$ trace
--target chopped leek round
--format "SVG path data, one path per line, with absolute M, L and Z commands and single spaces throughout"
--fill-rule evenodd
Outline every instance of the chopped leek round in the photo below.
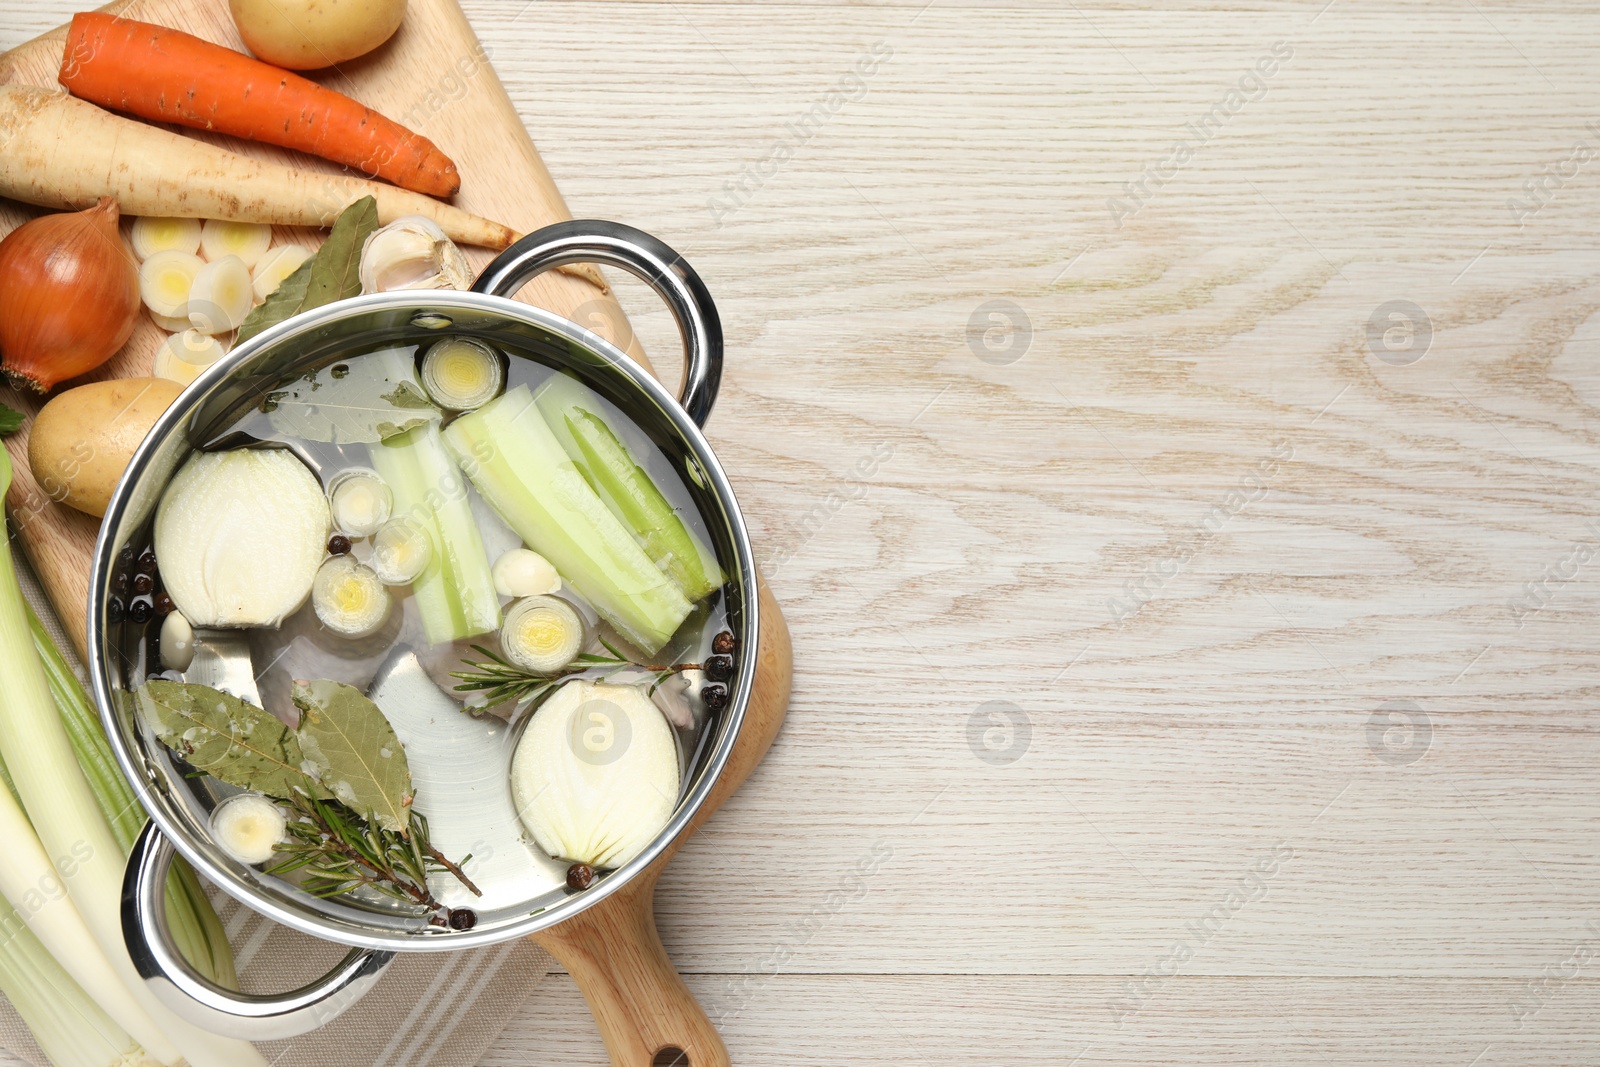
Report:
M 227 333 L 237 329 L 253 306 L 254 296 L 248 266 L 236 255 L 227 255 L 206 264 L 193 278 L 188 297 L 188 309 L 191 321 L 196 329 L 208 334 Z
M 498 395 L 504 383 L 504 368 L 499 354 L 485 344 L 469 338 L 448 338 L 433 345 L 425 355 L 421 367 L 422 382 L 432 399 L 442 407 L 450 410 L 463 411 L 478 408 Z
M 390 593 L 373 569 L 346 554 L 329 558 L 318 571 L 312 593 L 313 607 L 318 619 L 330 630 L 342 636 L 356 638 L 369 636 L 379 630 L 388 619 L 392 606 Z
M 560 588 L 562 580 L 552 564 L 542 556 L 525 547 L 504 552 L 494 563 L 492 573 L 496 591 L 503 596 L 518 598 L 554 593 Z
M 168 250 L 155 253 L 143 261 L 139 269 L 140 298 L 154 315 L 169 318 L 187 320 L 190 292 L 195 279 L 205 265 L 199 257 L 190 252 Z
M 581 651 L 586 635 L 583 620 L 567 602 L 552 596 L 534 596 L 519 601 L 508 610 L 500 634 L 503 653 L 515 664 L 537 673 L 554 673 L 569 665 Z
M 216 338 L 191 328 L 171 335 L 157 352 L 153 368 L 153 376 L 168 379 L 185 386 L 194 381 L 204 369 L 226 353 L 227 347 Z
M 255 793 L 244 793 L 225 799 L 212 813 L 210 823 L 213 838 L 218 846 L 231 857 L 243 864 L 254 865 L 265 863 L 273 857 L 275 847 L 284 837 L 288 821 L 281 807 L 268 797 Z
M 356 468 L 342 472 L 333 479 L 328 490 L 335 526 L 340 531 L 358 538 L 371 536 L 390 518 L 392 507 L 392 494 L 388 486 L 376 472 L 368 468 Z
M 420 524 L 405 518 L 395 518 L 384 524 L 373 537 L 372 569 L 385 585 L 409 585 L 426 569 L 432 555 L 432 544 L 427 532 Z
M 133 220 L 131 231 L 131 242 L 136 256 L 142 261 L 160 252 L 175 251 L 191 254 L 195 254 L 201 245 L 202 220 L 188 218 L 139 217 Z
M 263 301 L 280 287 L 285 279 L 302 265 L 311 255 L 310 250 L 299 244 L 291 244 L 274 248 L 264 254 L 252 269 L 252 286 L 256 299 Z
M 200 238 L 201 251 L 209 262 L 216 262 L 229 256 L 239 257 L 246 267 L 254 266 L 268 250 L 272 237 L 270 225 L 235 222 L 213 219 L 205 221 Z

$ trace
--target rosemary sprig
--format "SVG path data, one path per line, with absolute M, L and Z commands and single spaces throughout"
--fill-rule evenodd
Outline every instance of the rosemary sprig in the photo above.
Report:
M 302 885 L 309 893 L 327 899 L 367 887 L 393 900 L 435 913 L 444 909 L 427 887 L 428 874 L 447 871 L 477 896 L 482 893 L 460 868 L 470 857 L 452 863 L 430 844 L 426 817 L 412 810 L 406 834 L 369 824 L 340 802 L 299 795 L 287 802 L 293 814 L 287 826 L 288 840 L 276 848 L 283 858 L 265 871 L 276 876 L 299 870 L 306 871 Z
M 580 654 L 572 665 L 555 672 L 543 673 L 532 671 L 512 663 L 482 645 L 471 645 L 485 660 L 463 660 L 467 670 L 450 673 L 461 681 L 453 689 L 458 692 L 483 692 L 488 709 L 506 703 L 520 703 L 545 697 L 562 685 L 581 676 L 599 674 L 603 679 L 619 669 L 633 667 L 654 673 L 656 677 L 649 689 L 651 695 L 670 677 L 687 670 L 702 669 L 698 662 L 662 666 L 639 663 L 630 659 L 602 636 L 599 643 L 611 654 L 606 656 L 589 653 Z

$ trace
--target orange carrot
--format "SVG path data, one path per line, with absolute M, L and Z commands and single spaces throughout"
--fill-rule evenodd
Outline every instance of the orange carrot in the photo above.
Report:
M 77 97 L 150 120 L 209 130 L 298 150 L 356 168 L 407 189 L 438 197 L 450 197 L 459 190 L 459 175 L 453 162 L 428 140 L 342 94 L 238 52 L 179 31 L 98 12 L 82 12 L 73 17 L 58 81 Z

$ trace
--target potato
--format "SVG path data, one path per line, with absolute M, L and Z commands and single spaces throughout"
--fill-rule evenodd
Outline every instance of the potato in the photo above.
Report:
M 51 399 L 35 417 L 29 439 L 29 463 L 35 479 L 47 496 L 96 517 L 103 516 L 113 491 L 135 451 L 158 418 L 183 391 L 178 383 L 160 378 L 133 378 L 97 382 L 70 389 Z
M 368 53 L 384 43 L 398 28 L 406 11 L 406 0 L 229 0 L 232 16 L 247 47 L 258 59 L 292 70 L 312 70 L 332 66 Z

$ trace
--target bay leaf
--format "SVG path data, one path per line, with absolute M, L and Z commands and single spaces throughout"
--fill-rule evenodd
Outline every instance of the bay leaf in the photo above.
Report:
M 353 203 L 340 214 L 322 247 L 284 280 L 277 289 L 247 315 L 240 327 L 235 342 L 239 344 L 300 312 L 360 294 L 359 267 L 361 252 L 367 238 L 379 225 L 375 199 L 368 195 Z
M 161 741 L 192 766 L 231 785 L 290 800 L 298 793 L 321 797 L 328 795 L 304 769 L 307 761 L 295 733 L 272 714 L 228 694 L 202 685 L 151 679 L 132 694 L 139 714 Z
M 442 418 L 442 413 L 427 401 L 417 378 L 414 346 L 397 346 L 363 354 L 323 368 L 277 392 L 269 419 L 274 429 L 284 435 L 337 444 L 376 443 L 406 428 Z
M 302 714 L 298 734 L 304 755 L 331 794 L 362 817 L 385 829 L 404 833 L 409 826 L 413 789 L 404 748 L 381 710 L 358 689 L 329 679 L 294 684 L 293 701 Z

